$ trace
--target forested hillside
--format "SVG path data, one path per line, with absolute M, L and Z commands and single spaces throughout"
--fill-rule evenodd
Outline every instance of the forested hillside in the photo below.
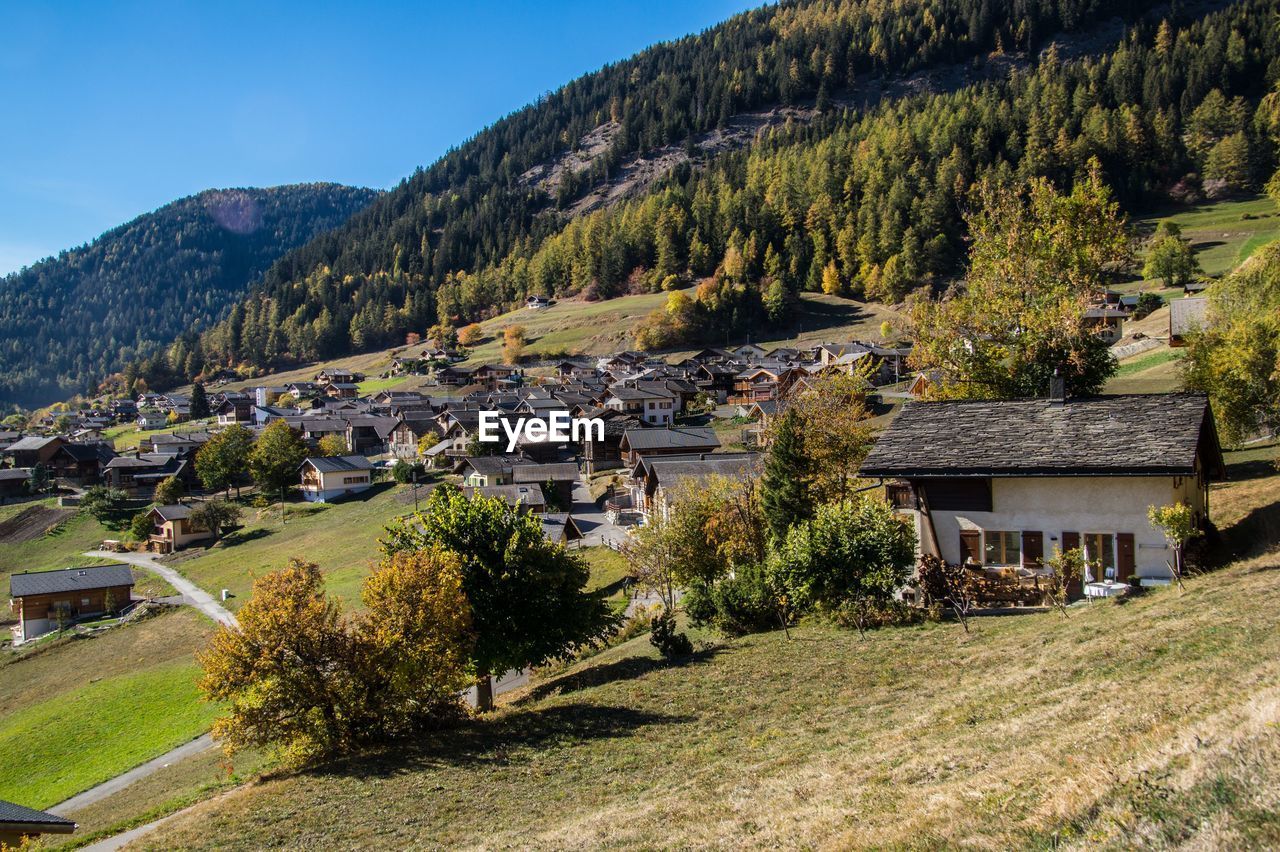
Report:
M 960 0 L 910 3 L 796 3 L 749 12 L 698 36 L 659 46 L 580 80 L 500 122 L 406 182 L 341 228 L 280 259 L 248 300 L 198 341 L 184 340 L 169 357 L 143 366 L 145 375 L 187 379 L 186 360 L 259 366 L 389 345 L 440 320 L 454 326 L 486 317 L 528 292 L 603 298 L 708 277 L 695 299 L 678 297 L 641 332 L 641 344 L 659 346 L 784 322 L 797 291 L 824 289 L 888 300 L 958 271 L 964 239 L 962 212 L 975 182 L 1045 175 L 1067 184 L 1094 158 L 1129 209 L 1176 195 L 1229 192 L 1254 186 L 1273 168 L 1276 97 L 1264 98 L 1276 76 L 1275 2 L 1242 2 L 1203 18 L 1165 20 L 1142 3 L 991 4 Z M 676 146 L 691 155 L 639 195 L 570 220 L 565 213 L 636 154 Z M 799 105 L 807 119 L 770 127 L 745 149 L 706 155 L 705 137 L 743 113 L 776 105 Z M 855 108 L 860 93 L 911 72 L 953 76 L 973 67 L 1008 69 L 996 79 L 884 99 L 866 109 Z M 1068 61 L 1040 48 L 1059 32 L 1080 32 L 1120 14 L 1133 24 L 1094 56 Z M 586 139 L 575 168 L 547 169 Z
M 637 155 L 673 146 L 699 150 L 699 138 L 732 124 L 736 115 L 793 104 L 820 111 L 823 134 L 845 121 L 840 107 L 870 82 L 934 68 L 963 68 L 995 51 L 1036 51 L 1059 32 L 1081 32 L 1117 15 L 1133 20 L 1156 3 L 1066 0 L 1053 4 L 993 4 L 983 0 L 921 0 L 905 3 L 864 2 L 775 4 L 740 15 L 699 35 L 655 47 L 582 78 L 498 122 L 393 190 L 346 226 L 282 257 L 247 302 L 200 342 L 201 355 L 213 363 L 271 363 L 326 356 L 399 342 L 407 331 L 422 331 L 444 313 L 453 323 L 477 319 L 532 285 L 518 278 L 502 281 L 502 288 L 465 278 L 509 258 L 530 258 L 545 240 L 565 228 L 567 212 Z M 601 297 L 629 288 L 657 287 L 658 257 L 647 258 L 626 251 L 588 279 L 548 266 L 536 288 L 564 292 L 594 283 Z M 700 234 L 710 253 L 700 270 L 719 261 L 731 232 Z M 548 167 L 576 149 L 581 165 L 547 179 Z M 162 377 L 176 358 L 145 364 L 145 374 Z M 686 266 L 687 244 L 662 267 Z M 443 311 L 434 294 L 447 287 Z
M 91 389 L 111 370 L 165 348 L 178 334 L 200 330 L 219 320 L 278 256 L 339 225 L 378 196 L 376 191 L 330 184 L 309 184 L 261 189 L 210 190 L 172 203 L 110 231 L 90 243 L 36 264 L 0 280 L 0 404 L 43 404 L 71 393 Z

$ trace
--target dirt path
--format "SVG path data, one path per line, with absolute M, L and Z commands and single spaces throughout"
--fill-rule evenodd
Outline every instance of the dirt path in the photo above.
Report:
M 211 735 L 207 733 L 105 782 L 87 790 L 48 809 L 50 813 L 66 816 L 97 802 L 170 765 L 213 748 L 215 744 Z

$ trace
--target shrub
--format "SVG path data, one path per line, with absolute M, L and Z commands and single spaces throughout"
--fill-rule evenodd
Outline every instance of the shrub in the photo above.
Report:
M 732 577 L 723 578 L 713 583 L 692 583 L 681 603 L 695 625 L 710 625 L 729 635 L 740 635 L 774 629 L 781 624 L 781 611 L 777 594 L 770 584 L 766 573 L 761 566 L 745 566 L 738 569 Z
M 664 609 L 662 613 L 653 617 L 650 625 L 651 629 L 650 643 L 667 659 L 691 654 L 693 650 L 692 644 L 687 635 L 681 632 L 677 632 L 675 617 L 671 611 Z

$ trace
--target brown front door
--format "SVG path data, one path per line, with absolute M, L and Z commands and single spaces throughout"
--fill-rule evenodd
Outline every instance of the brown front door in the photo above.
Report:
M 1039 531 L 1022 531 L 1022 564 L 1026 567 L 1038 567 L 1042 564 L 1043 556 L 1043 534 Z
M 1134 537 L 1133 533 L 1117 533 L 1116 538 L 1116 579 L 1120 582 L 1126 582 L 1134 573 L 1136 565 Z
M 976 530 L 960 530 L 960 558 L 962 563 L 981 563 L 981 532 Z

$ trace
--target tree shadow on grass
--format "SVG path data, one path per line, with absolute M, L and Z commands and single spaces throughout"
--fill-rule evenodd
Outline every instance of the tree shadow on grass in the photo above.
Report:
M 272 530 L 264 527 L 260 527 L 251 530 L 241 529 L 225 534 L 221 538 L 218 543 L 221 547 L 226 548 L 235 546 L 264 538 L 271 534 Z
M 519 760 L 521 751 L 561 745 L 569 746 L 595 740 L 632 736 L 649 726 L 676 724 L 690 721 L 692 717 L 653 712 L 627 707 L 582 703 L 503 713 L 460 721 L 457 725 L 427 732 L 412 741 L 304 770 L 303 774 L 322 777 L 333 776 L 364 779 L 388 777 L 422 771 L 439 765 L 502 766 Z
M 631 680 L 657 670 L 694 666 L 709 662 L 721 649 L 712 647 L 670 660 L 644 656 L 633 656 L 603 664 L 587 666 L 576 671 L 559 676 L 535 686 L 514 703 L 521 706 L 555 695 L 568 694 L 618 681 Z

